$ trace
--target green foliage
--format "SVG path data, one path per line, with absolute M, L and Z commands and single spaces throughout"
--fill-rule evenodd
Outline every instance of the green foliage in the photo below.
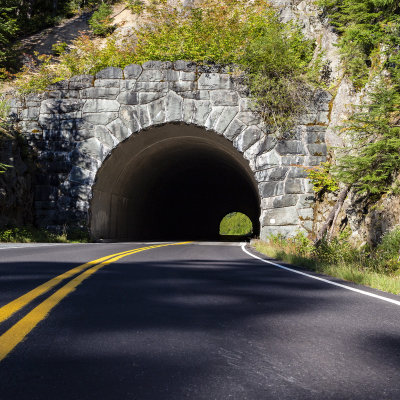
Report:
M 324 192 L 333 192 L 338 191 L 339 187 L 337 179 L 330 174 L 331 165 L 328 161 L 320 164 L 320 166 L 305 168 L 307 172 L 308 177 L 313 185 L 313 189 L 316 194 L 321 194 Z
M 65 42 L 58 42 L 52 45 L 52 50 L 54 55 L 58 56 L 62 54 L 67 50 L 68 46 L 69 45 Z
M 351 153 L 341 157 L 338 161 L 337 177 L 344 182 L 352 185 L 357 192 L 377 196 L 389 191 L 391 184 L 400 170 L 400 94 L 396 88 L 388 86 L 383 80 L 376 87 L 370 96 L 371 100 L 370 104 L 363 105 L 360 110 L 351 116 L 343 128 L 345 133 L 351 136 L 352 145 Z
M 80 231 L 74 230 L 70 232 L 64 232 L 60 234 L 53 233 L 44 229 L 39 229 L 29 226 L 27 227 L 19 227 L 7 228 L 0 231 L 0 242 L 11 242 L 28 243 L 33 242 L 56 243 L 79 242 L 87 242 L 88 238 L 87 233 Z
M 112 22 L 112 17 L 111 19 L 112 11 L 112 7 L 106 3 L 102 3 L 99 7 L 93 14 L 89 21 L 89 24 L 94 34 L 101 36 L 105 36 L 111 33 L 115 28 Z
M 146 23 L 135 32 L 135 37 L 121 42 L 112 36 L 108 38 L 106 45 L 100 48 L 84 36 L 75 41 L 72 47 L 61 54 L 58 65 L 47 65 L 40 70 L 24 71 L 19 82 L 23 91 L 45 88 L 44 82 L 61 80 L 80 73 L 94 73 L 107 66 L 123 67 L 131 63 L 141 63 L 151 60 L 162 60 L 167 61 L 186 60 L 201 63 L 215 63 L 233 65 L 232 70 L 243 76 L 255 100 L 254 105 L 262 114 L 265 120 L 272 130 L 284 131 L 291 127 L 293 121 L 307 103 L 310 92 L 310 72 L 313 68 L 308 67 L 313 55 L 313 45 L 304 39 L 298 28 L 290 24 L 280 24 L 276 11 L 264 0 L 258 0 L 251 3 L 245 0 L 203 0 L 197 4 L 196 8 L 190 9 L 171 6 L 164 1 L 154 1 L 148 6 L 138 2 L 131 3 L 146 10 Z M 95 17 L 102 27 L 104 13 L 101 17 Z M 103 5 L 98 10 L 108 10 L 108 5 Z
M 2 163 L 0 163 L 0 174 L 4 173 L 7 169 L 8 168 L 12 166 Z
M 246 215 L 239 212 L 234 212 L 225 216 L 222 220 L 220 224 L 220 235 L 227 235 L 244 236 L 252 234 L 253 228 L 252 223 L 250 219 Z
M 133 14 L 141 15 L 144 11 L 146 7 L 144 1 L 138 0 L 127 0 L 126 4 L 127 6 Z
M 383 66 L 389 69 L 393 69 L 393 74 L 399 76 L 399 54 L 398 50 L 400 43 L 400 5 L 398 0 L 320 0 L 319 3 L 329 17 L 340 35 L 339 46 L 350 77 L 357 88 L 363 87 L 367 82 L 371 72 L 370 68 L 379 71 L 383 56 Z
M 249 2 L 241 0 L 227 0 L 223 2 L 212 0 L 204 0 L 195 8 L 190 10 L 167 7 L 155 8 L 148 10 L 157 24 L 150 24 L 136 32 L 137 36 L 136 58 L 139 63 L 152 59 L 173 61 L 179 59 L 196 61 L 201 63 L 212 62 L 237 65 L 246 72 L 246 81 L 255 100 L 255 107 L 260 111 L 268 125 L 274 130 L 284 131 L 290 128 L 295 117 L 302 112 L 310 96 L 308 69 L 313 53 L 313 45 L 306 41 L 297 27 L 280 22 L 275 10 L 265 1 Z
M 64 17 L 68 17 L 73 15 L 85 8 L 89 9 L 97 6 L 103 1 L 99 0 L 36 0 L 32 1 L 20 0 L 2 0 L 0 3 L 0 71 L 15 71 L 18 69 L 18 55 L 15 44 L 19 37 L 36 32 L 47 27 L 55 25 Z M 2 72 L 3 77 L 8 77 L 7 73 Z
M 349 232 L 345 230 L 342 234 L 330 241 L 323 241 L 317 248 L 304 234 L 299 234 L 293 238 L 285 238 L 279 235 L 270 236 L 266 242 L 260 241 L 255 242 L 254 247 L 259 251 L 270 256 L 290 263 L 357 283 L 370 286 L 400 295 L 400 227 L 385 234 L 377 247 L 373 248 L 366 246 L 359 248 L 352 246 L 348 241 Z
M 12 1 L 3 1 L 0 6 L 0 66 L 4 65 L 10 62 L 13 57 L 13 44 L 12 42 L 16 35 L 19 30 L 17 19 L 13 15 L 15 11 L 15 6 Z

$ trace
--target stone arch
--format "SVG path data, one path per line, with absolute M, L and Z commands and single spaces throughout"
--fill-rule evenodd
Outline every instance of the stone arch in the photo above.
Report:
M 330 95 L 322 91 L 317 91 L 313 102 L 286 140 L 267 134 L 268 130 L 253 109 L 241 77 L 235 77 L 227 73 L 223 67 L 198 65 L 180 60 L 174 63 L 153 61 L 140 65 L 130 65 L 123 69 L 109 67 L 92 76 L 88 75 L 77 76 L 49 87 L 47 91 L 13 100 L 12 115 L 31 147 L 37 151 L 40 168 L 37 174 L 36 199 L 35 203 L 37 223 L 59 231 L 65 225 L 88 226 L 90 203 L 99 169 L 108 163 L 107 158 L 112 158 L 112 153 L 141 137 L 145 137 L 159 126 L 199 129 L 230 144 L 246 163 L 247 167 L 257 188 L 260 201 L 260 233 L 263 238 L 272 233 L 280 233 L 286 236 L 295 234 L 298 230 L 311 231 L 313 193 L 302 166 L 318 165 L 326 157 L 325 133 L 328 116 Z M 218 139 L 213 144 L 218 148 Z
M 257 183 L 248 163 L 229 141 L 212 131 L 186 124 L 167 124 L 154 127 L 129 138 L 117 146 L 103 163 L 96 176 L 90 204 L 90 230 L 94 238 L 125 238 L 141 240 L 158 239 L 178 240 L 185 239 L 219 239 L 219 225 L 222 218 L 233 209 L 238 209 L 250 216 L 254 227 L 255 235 L 259 234 L 260 200 Z

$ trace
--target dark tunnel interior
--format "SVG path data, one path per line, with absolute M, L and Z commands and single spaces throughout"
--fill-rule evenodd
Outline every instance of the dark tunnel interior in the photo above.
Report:
M 131 137 L 117 146 L 98 171 L 94 185 L 90 211 L 90 224 L 91 234 L 94 239 L 137 240 L 214 240 L 219 238 L 219 226 L 223 217 L 230 212 L 238 211 L 247 215 L 253 223 L 253 232 L 255 236 L 259 234 L 260 201 L 256 182 L 247 162 L 228 140 L 216 134 L 194 126 L 170 124 L 145 131 Z

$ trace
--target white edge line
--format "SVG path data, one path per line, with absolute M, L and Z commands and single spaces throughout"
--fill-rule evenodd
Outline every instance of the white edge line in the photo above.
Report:
M 400 301 L 392 299 L 378 295 L 359 289 L 338 283 L 319 277 L 311 275 L 301 271 L 294 269 L 266 260 L 251 253 L 245 248 L 246 243 L 242 243 L 241 247 L 244 252 L 252 257 L 257 259 L 263 262 L 285 270 L 304 276 L 320 281 L 327 283 L 331 285 L 335 286 L 361 294 L 381 300 L 400 306 Z

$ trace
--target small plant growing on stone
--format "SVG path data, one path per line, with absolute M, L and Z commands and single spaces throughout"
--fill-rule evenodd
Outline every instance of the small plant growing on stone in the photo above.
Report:
M 313 185 L 313 189 L 315 193 L 320 195 L 325 192 L 336 192 L 339 188 L 338 182 L 336 178 L 330 174 L 331 164 L 328 162 L 323 162 L 319 166 L 311 167 L 305 167 L 306 172 L 307 170 L 308 177 Z

